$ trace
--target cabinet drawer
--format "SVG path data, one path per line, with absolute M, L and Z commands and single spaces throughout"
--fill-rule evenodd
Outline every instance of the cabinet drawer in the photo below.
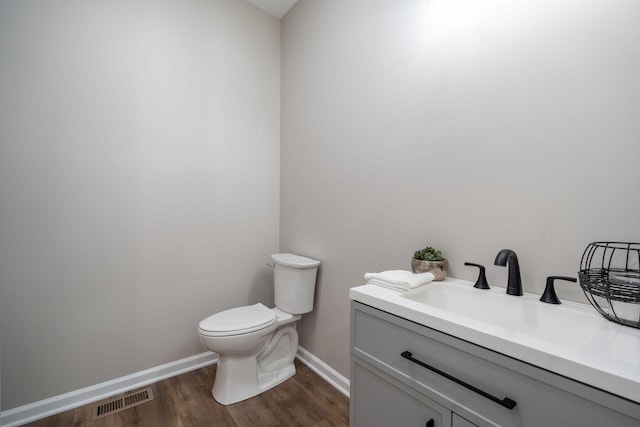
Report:
M 352 362 L 352 374 L 351 379 L 354 390 L 351 408 L 350 421 L 352 427 L 387 427 L 392 426 L 413 427 L 423 427 L 427 425 L 431 427 L 451 427 L 451 412 L 445 408 L 432 401 L 368 364 L 355 358 Z
M 479 425 L 523 426 L 544 425 L 594 425 L 637 426 L 640 414 L 631 414 L 635 419 L 611 409 L 620 399 L 614 396 L 497 353 L 359 303 L 354 301 L 352 315 L 352 353 L 423 393 L 427 397 L 461 415 L 466 419 Z M 404 351 L 412 352 L 412 357 L 501 400 L 507 397 L 518 403 L 510 410 L 446 377 L 401 356 Z M 631 405 L 631 411 L 636 411 L 638 406 Z

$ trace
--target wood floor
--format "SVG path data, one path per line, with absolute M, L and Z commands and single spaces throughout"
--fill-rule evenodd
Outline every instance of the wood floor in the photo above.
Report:
M 219 427 L 300 426 L 307 427 L 348 426 L 349 400 L 343 395 L 303 364 L 296 360 L 297 374 L 279 386 L 251 399 L 231 405 L 224 406 L 216 402 L 211 395 L 211 388 L 215 372 L 215 365 L 194 371 L 150 385 L 154 399 L 123 411 L 110 414 L 97 420 L 93 419 L 95 404 L 85 406 L 25 425 L 31 427 L 122 427 L 126 426 L 155 427 Z

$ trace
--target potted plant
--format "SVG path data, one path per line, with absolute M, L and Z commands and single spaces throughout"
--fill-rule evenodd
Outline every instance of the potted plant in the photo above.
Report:
M 431 247 L 424 247 L 426 248 L 415 251 L 411 263 L 412 271 L 415 273 L 431 272 L 434 276 L 434 280 L 439 281 L 444 280 L 447 275 L 448 262 L 442 255 L 441 251 Z

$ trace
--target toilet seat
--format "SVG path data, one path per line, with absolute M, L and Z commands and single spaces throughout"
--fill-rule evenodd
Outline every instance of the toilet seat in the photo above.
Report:
M 254 305 L 239 307 L 223 311 L 210 316 L 201 321 L 199 325 L 199 330 L 202 335 L 215 337 L 218 336 L 225 336 L 245 334 L 263 329 L 273 325 L 276 321 L 276 313 L 272 310 L 260 303 Z

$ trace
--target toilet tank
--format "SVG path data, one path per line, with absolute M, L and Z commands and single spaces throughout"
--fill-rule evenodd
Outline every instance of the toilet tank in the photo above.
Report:
M 303 314 L 312 311 L 314 299 L 317 271 L 320 261 L 288 253 L 271 255 L 274 265 L 274 292 L 275 306 L 288 313 L 295 314 Z

